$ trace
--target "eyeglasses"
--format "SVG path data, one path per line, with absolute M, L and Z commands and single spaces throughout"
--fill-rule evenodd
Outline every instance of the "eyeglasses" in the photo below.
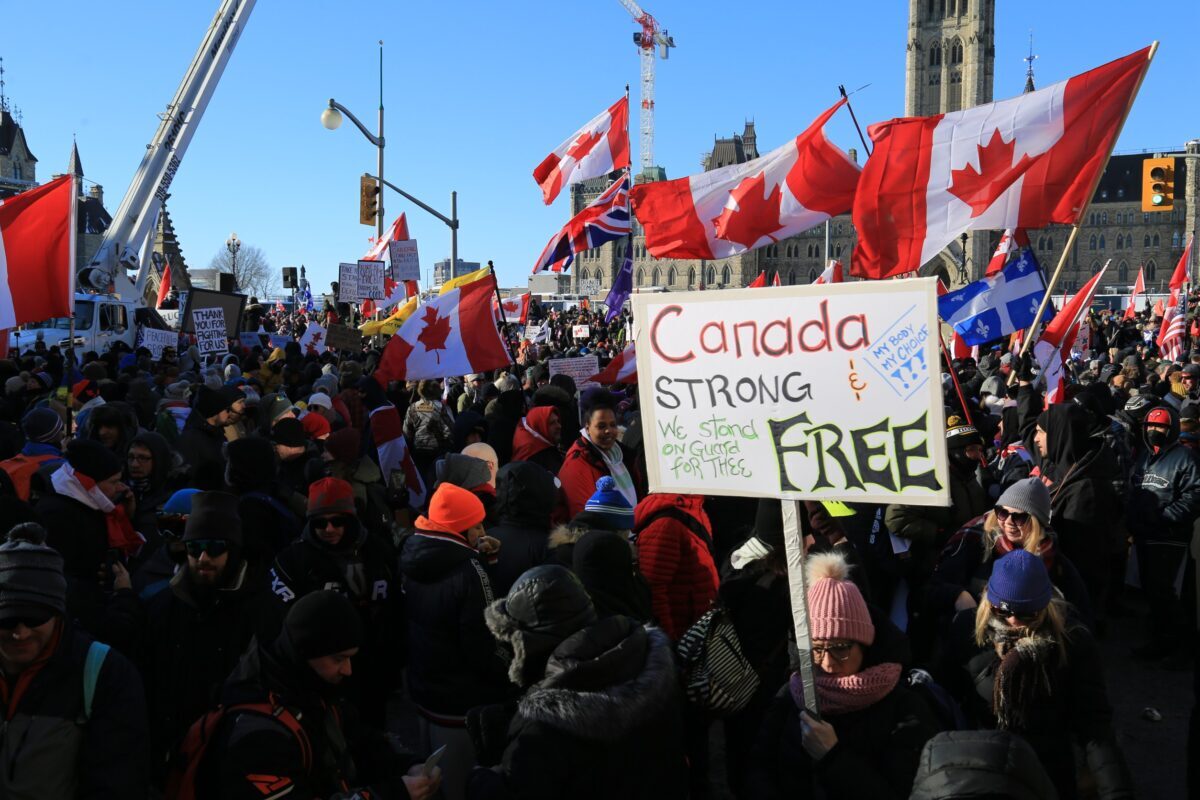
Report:
M 153 461 L 153 456 L 150 454 L 139 454 L 131 452 L 127 454 L 127 461 L 132 462 L 137 462 L 141 463 Z
M 193 558 L 198 559 L 206 553 L 212 558 L 217 558 L 225 554 L 229 549 L 229 541 L 218 539 L 202 539 L 188 541 L 184 543 L 188 555 Z
M 1013 611 L 1005 602 L 992 606 L 991 612 L 993 616 L 1002 619 L 1013 618 L 1024 625 L 1029 626 L 1037 622 L 1040 618 L 1042 614 L 1042 610 L 1020 613 Z
M 1001 506 L 996 506 L 994 510 L 997 520 L 1001 523 L 1010 518 L 1015 525 L 1022 527 L 1030 521 L 1031 515 L 1026 512 L 1011 512 L 1007 509 Z
M 812 653 L 814 661 L 818 663 L 821 662 L 826 654 L 832 656 L 835 661 L 844 663 L 852 656 L 854 645 L 853 643 L 843 643 L 824 646 L 812 645 Z
M 313 528 L 318 530 L 330 527 L 343 528 L 347 526 L 348 522 L 348 518 L 344 516 L 335 516 L 333 517 L 314 517 L 311 521 Z
M 14 629 L 19 625 L 23 625 L 27 628 L 35 628 L 45 624 L 53 618 L 55 612 L 48 610 L 35 612 L 21 616 L 0 620 L 0 630 L 10 631 Z

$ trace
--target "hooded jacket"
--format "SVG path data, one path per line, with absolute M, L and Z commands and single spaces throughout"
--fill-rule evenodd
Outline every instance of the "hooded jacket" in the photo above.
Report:
M 1126 522 L 1135 538 L 1144 541 L 1159 541 L 1185 543 L 1191 540 L 1192 526 L 1200 511 L 1200 467 L 1193 452 L 1179 443 L 1179 419 L 1174 409 L 1166 407 L 1171 416 L 1171 428 L 1166 445 L 1156 452 L 1143 437 L 1144 448 L 1138 454 L 1130 477 Z
M 512 389 L 501 393 L 486 406 L 484 415 L 488 425 L 487 441 L 497 453 L 499 463 L 504 464 L 514 460 L 513 453 L 514 438 L 525 410 L 525 401 L 523 393 L 518 389 Z
M 603 800 L 617 798 L 666 800 L 687 797 L 686 759 L 683 747 L 682 707 L 669 640 L 660 630 L 644 627 L 623 616 L 601 620 L 564 640 L 551 654 L 542 678 L 526 690 L 506 731 L 499 765 L 492 770 L 478 769 L 472 776 L 467 795 L 472 800 L 492 800 L 498 798 L 571 798 Z M 488 624 L 502 640 L 504 621 L 489 612 Z M 485 764 L 492 749 L 486 741 L 476 743 Z
M 542 406 L 531 409 L 517 425 L 513 435 L 512 446 L 512 461 L 530 461 L 538 464 L 555 474 L 560 471 L 563 463 L 563 456 L 558 447 L 558 442 L 552 439 L 549 430 L 549 418 L 559 410 L 552 406 Z
M 209 424 L 199 411 L 193 408 L 186 421 L 178 442 L 177 448 L 185 463 L 190 467 L 192 478 L 190 486 L 206 491 L 223 489 L 225 460 L 223 453 L 223 447 L 225 440 L 223 429 Z
M 558 498 L 558 491 L 553 475 L 536 464 L 518 461 L 506 465 L 497 472 L 496 499 L 494 513 L 497 523 L 488 529 L 488 533 L 502 542 L 497 561 L 490 571 L 496 596 L 504 596 L 519 576 L 530 568 L 546 562 L 548 555 L 548 541 L 551 525 L 551 515 Z
M 970 730 L 942 732 L 931 738 L 923 749 L 910 800 L 956 800 L 967 797 L 991 797 L 1015 800 L 1057 800 L 1058 795 L 1031 747 L 1020 737 L 999 731 Z
M 703 508 L 703 497 L 697 495 L 653 494 L 640 501 L 635 510 L 636 544 L 640 569 L 650 587 L 654 617 L 674 642 L 710 608 L 718 593 L 719 577 L 712 551 L 712 531 L 709 519 Z

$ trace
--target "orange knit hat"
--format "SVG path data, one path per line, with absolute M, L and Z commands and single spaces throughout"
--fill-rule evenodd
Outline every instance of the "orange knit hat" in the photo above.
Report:
M 486 515 L 482 502 L 470 491 L 449 483 L 443 483 L 435 491 L 429 505 L 428 514 L 419 517 L 414 524 L 417 529 L 446 533 L 461 537 L 466 531 L 484 520 Z

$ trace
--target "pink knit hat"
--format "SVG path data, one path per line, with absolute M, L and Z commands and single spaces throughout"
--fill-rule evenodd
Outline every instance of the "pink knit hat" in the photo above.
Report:
M 867 606 L 858 588 L 849 578 L 849 566 L 842 555 L 830 552 L 813 555 L 807 559 L 806 567 L 811 638 L 823 640 L 834 639 L 845 639 L 868 645 L 873 643 L 875 636 L 875 627 L 871 621 Z

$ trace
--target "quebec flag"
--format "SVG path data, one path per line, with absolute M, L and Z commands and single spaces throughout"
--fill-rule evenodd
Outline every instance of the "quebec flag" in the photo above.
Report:
M 939 316 L 958 333 L 967 345 L 981 344 L 1029 327 L 1047 290 L 1040 266 L 1029 248 L 1025 248 L 1018 257 L 993 276 L 974 282 L 959 290 L 938 297 Z

